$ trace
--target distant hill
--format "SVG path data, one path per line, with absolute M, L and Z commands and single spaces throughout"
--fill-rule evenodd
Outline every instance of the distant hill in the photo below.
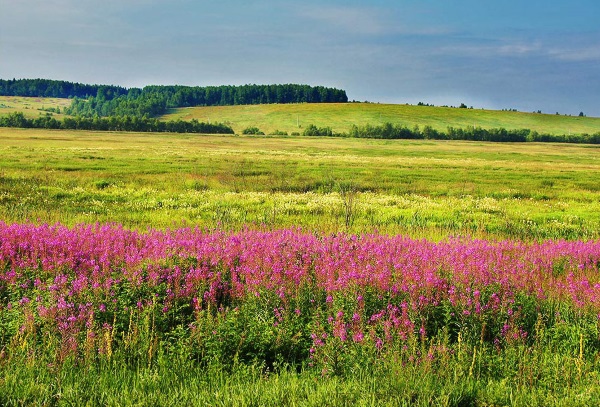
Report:
M 423 106 L 364 103 L 343 103 L 311 104 L 278 104 L 202 107 L 169 109 L 167 114 L 158 117 L 160 121 L 195 120 L 206 123 L 222 123 L 232 128 L 237 134 L 241 134 L 245 129 L 254 127 L 266 134 L 303 134 L 308 126 L 327 127 L 338 133 L 348 133 L 353 126 L 380 126 L 386 123 L 403 126 L 412 129 L 417 125 L 422 130 L 427 126 L 441 132 L 446 132 L 448 128 L 463 129 L 471 127 L 480 127 L 486 129 L 502 129 L 513 130 L 528 129 L 539 133 L 559 136 L 563 135 L 600 134 L 600 118 L 586 117 L 577 117 L 531 113 Z M 71 105 L 72 99 L 0 96 L 0 117 L 18 112 L 31 119 L 39 118 L 50 115 L 60 120 L 70 116 L 65 114 Z
M 594 134 L 600 132 L 600 118 L 567 116 L 520 112 L 390 104 L 360 103 L 335 104 L 291 104 L 285 105 L 277 104 L 246 106 L 224 106 L 169 109 L 167 114 L 159 117 L 162 120 L 187 120 L 196 119 L 200 121 L 220 122 L 229 125 L 238 133 L 249 127 L 256 127 L 266 134 L 274 134 L 275 132 L 300 133 L 310 124 L 320 127 L 331 127 L 334 132 L 348 132 L 352 126 L 379 125 L 386 123 L 410 127 L 419 126 L 429 126 L 439 131 L 446 131 L 448 127 L 461 128 L 471 127 L 517 129 L 529 129 L 540 133 L 556 135 L 581 134 Z

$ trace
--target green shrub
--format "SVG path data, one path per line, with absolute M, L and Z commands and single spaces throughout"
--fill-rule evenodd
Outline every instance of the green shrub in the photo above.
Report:
M 242 134 L 247 135 L 264 135 L 264 132 L 260 131 L 260 129 L 256 127 L 248 127 L 242 131 Z

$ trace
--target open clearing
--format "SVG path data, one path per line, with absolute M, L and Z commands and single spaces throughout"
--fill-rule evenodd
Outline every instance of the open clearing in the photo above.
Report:
M 0 216 L 7 221 L 23 222 L 27 220 L 73 224 L 80 222 L 121 222 L 130 228 L 163 227 L 181 223 L 238 229 L 247 224 L 271 228 L 297 226 L 323 231 L 406 233 L 413 236 L 439 239 L 456 234 L 483 237 L 556 238 L 597 238 L 600 230 L 600 184 L 597 179 L 600 168 L 600 149 L 596 146 L 541 143 L 501 143 L 282 137 L 221 136 L 0 129 Z

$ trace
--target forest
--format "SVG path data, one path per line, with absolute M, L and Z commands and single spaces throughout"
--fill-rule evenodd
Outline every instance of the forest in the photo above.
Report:
M 97 85 L 87 85 L 62 81 L 37 79 L 0 80 L 0 96 L 19 96 L 73 98 L 72 105 L 64 112 L 70 115 L 88 117 L 128 116 L 153 117 L 163 114 L 170 108 L 200 106 L 220 106 L 231 105 L 309 103 L 346 103 L 348 99 L 345 90 L 327 87 L 292 84 L 231 86 L 227 85 L 202 87 L 198 86 L 147 86 L 143 88 L 125 88 L 117 86 Z
M 59 98 L 87 98 L 92 96 L 96 96 L 99 91 L 111 98 L 128 94 L 128 89 L 118 86 L 98 85 L 92 85 L 58 80 L 38 79 L 16 79 L 8 80 L 0 79 L 0 96 L 48 97 Z

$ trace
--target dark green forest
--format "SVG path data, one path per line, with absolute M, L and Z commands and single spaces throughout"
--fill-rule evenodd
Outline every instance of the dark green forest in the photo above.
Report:
M 87 98 L 92 96 L 96 96 L 99 92 L 111 98 L 128 94 L 128 89 L 118 86 L 96 85 L 91 85 L 58 80 L 38 79 L 18 79 L 6 80 L 0 79 L 0 96 L 46 97 L 63 98 Z
M 76 83 L 39 79 L 21 79 L 17 80 L 0 80 L 0 96 L 23 96 L 46 97 L 73 98 L 72 105 L 63 112 L 73 116 L 94 117 L 125 116 L 154 117 L 163 114 L 170 108 L 202 106 L 249 105 L 253 104 L 326 103 L 346 103 L 348 99 L 345 91 L 333 88 L 295 84 L 261 85 L 191 87 L 187 86 L 147 86 L 143 88 L 125 88 L 117 86 L 97 85 L 87 85 Z

